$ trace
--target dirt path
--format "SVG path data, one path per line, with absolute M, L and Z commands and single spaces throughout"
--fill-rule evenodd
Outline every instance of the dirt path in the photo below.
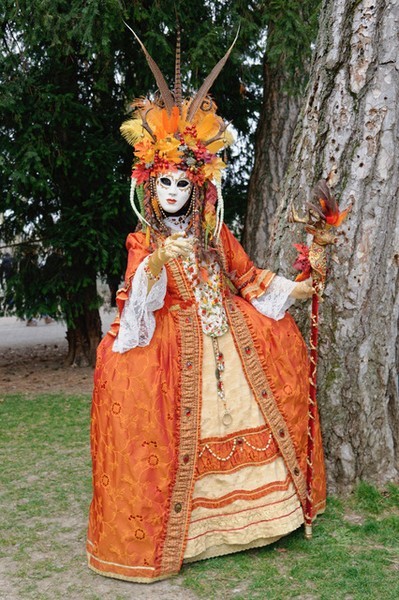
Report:
M 0 384 L 1 394 L 61 392 L 72 394 L 91 394 L 92 385 L 93 369 L 89 367 L 79 368 L 63 368 L 63 360 L 66 355 L 66 346 L 55 344 L 50 345 L 43 344 L 22 348 L 0 349 Z
M 35 327 L 27 327 L 25 322 L 13 317 L 1 317 L 0 322 L 0 394 L 62 392 L 74 394 L 91 394 L 92 385 L 93 369 L 89 367 L 85 368 L 64 368 L 63 361 L 67 352 L 67 343 L 65 338 L 66 326 L 62 323 L 54 323 L 47 324 L 40 319 Z M 107 331 L 114 317 L 114 310 L 101 310 L 103 332 Z

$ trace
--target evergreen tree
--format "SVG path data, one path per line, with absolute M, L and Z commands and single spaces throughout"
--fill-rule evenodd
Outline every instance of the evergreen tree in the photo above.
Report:
M 257 40 L 264 25 L 263 2 L 188 3 L 167 1 L 157 2 L 120 2 L 116 0 L 22 0 L 17 3 L 5 0 L 1 6 L 0 63 L 1 170 L 0 179 L 2 191 L 0 210 L 3 216 L 0 237 L 5 243 L 21 241 L 16 249 L 21 256 L 19 273 L 15 278 L 15 309 L 20 316 L 48 312 L 66 319 L 69 345 L 68 364 L 93 363 L 97 344 L 101 336 L 96 279 L 100 275 L 122 275 L 126 258 L 123 246 L 125 235 L 134 229 L 135 223 L 127 200 L 132 153 L 118 132 L 130 99 L 156 88 L 139 46 L 123 24 L 123 19 L 134 27 L 172 85 L 173 81 L 176 12 L 180 15 L 184 62 L 187 66 L 184 76 L 187 91 L 196 88 L 228 47 L 240 20 L 241 31 L 235 54 L 211 92 L 222 107 L 224 116 L 233 120 L 237 129 L 244 134 L 249 131 L 251 115 L 259 108 L 259 97 L 242 94 L 243 80 L 249 86 L 259 84 L 260 69 L 243 65 L 242 55 L 258 55 Z M 229 202 L 229 198 L 243 199 L 243 180 L 235 176 L 232 189 L 226 191 L 227 204 L 232 214 L 237 208 L 237 200 Z M 34 255 L 37 267 L 33 272 L 26 258 Z

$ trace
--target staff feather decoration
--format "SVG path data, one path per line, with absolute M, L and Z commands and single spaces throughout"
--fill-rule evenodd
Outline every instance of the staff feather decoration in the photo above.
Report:
M 313 191 L 313 202 L 307 202 L 308 213 L 306 217 L 301 217 L 292 206 L 289 218 L 290 221 L 305 225 L 305 231 L 312 236 L 312 241 L 309 247 L 303 244 L 294 244 L 298 252 L 298 256 L 293 266 L 301 272 L 295 279 L 299 281 L 312 277 L 314 290 L 312 297 L 310 329 L 310 355 L 309 378 L 307 471 L 306 481 L 307 487 L 305 510 L 305 536 L 308 540 L 312 537 L 313 505 L 312 493 L 313 477 L 313 459 L 315 424 L 317 409 L 316 397 L 317 387 L 317 372 L 319 323 L 319 303 L 325 288 L 327 273 L 327 246 L 335 244 L 337 240 L 335 229 L 339 227 L 346 218 L 351 208 L 350 206 L 341 212 L 328 184 L 336 173 L 332 171 L 325 180 L 318 181 Z

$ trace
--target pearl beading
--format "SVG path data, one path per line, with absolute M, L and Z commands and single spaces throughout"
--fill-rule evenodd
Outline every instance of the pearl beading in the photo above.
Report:
M 259 448 L 256 447 L 247 440 L 245 436 L 239 436 L 233 440 L 233 445 L 231 450 L 229 454 L 225 457 L 221 457 L 212 450 L 208 444 L 205 444 L 203 448 L 198 455 L 200 459 L 206 450 L 216 459 L 221 462 L 226 462 L 233 456 L 238 444 L 241 448 L 243 443 L 244 443 L 253 450 L 259 452 L 264 452 L 268 450 L 271 444 L 272 440 L 272 433 L 270 432 L 268 441 L 265 447 Z

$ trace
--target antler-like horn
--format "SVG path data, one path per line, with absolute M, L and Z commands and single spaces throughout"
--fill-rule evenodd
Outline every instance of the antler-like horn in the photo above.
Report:
M 208 146 L 209 145 L 215 141 L 219 139 L 224 132 L 231 123 L 231 121 L 228 122 L 220 124 L 218 133 L 208 140 L 204 142 L 204 146 Z
M 156 137 L 150 127 L 147 120 L 147 114 L 154 108 L 150 107 L 152 108 L 149 108 L 143 113 L 140 112 L 140 114 L 142 122 L 142 127 L 147 131 L 154 141 L 156 141 Z
M 136 39 L 139 43 L 144 53 L 149 66 L 153 74 L 159 89 L 159 91 L 164 102 L 166 108 L 169 114 L 170 114 L 174 105 L 174 100 L 165 79 L 160 70 L 158 66 L 152 58 L 148 52 L 146 48 L 140 39 L 130 26 L 125 22 L 124 22 L 126 26 L 132 33 Z
M 220 72 L 225 64 L 237 40 L 240 31 L 240 27 L 238 27 L 237 33 L 232 44 L 226 53 L 223 57 L 215 66 L 211 72 L 205 80 L 190 104 L 187 115 L 187 120 L 190 122 L 201 105 L 209 90 L 218 76 Z
M 175 103 L 181 113 L 182 101 L 182 96 L 181 73 L 181 35 L 180 26 L 177 21 L 177 33 L 176 48 L 175 71 L 175 89 L 174 87 L 175 95 Z

